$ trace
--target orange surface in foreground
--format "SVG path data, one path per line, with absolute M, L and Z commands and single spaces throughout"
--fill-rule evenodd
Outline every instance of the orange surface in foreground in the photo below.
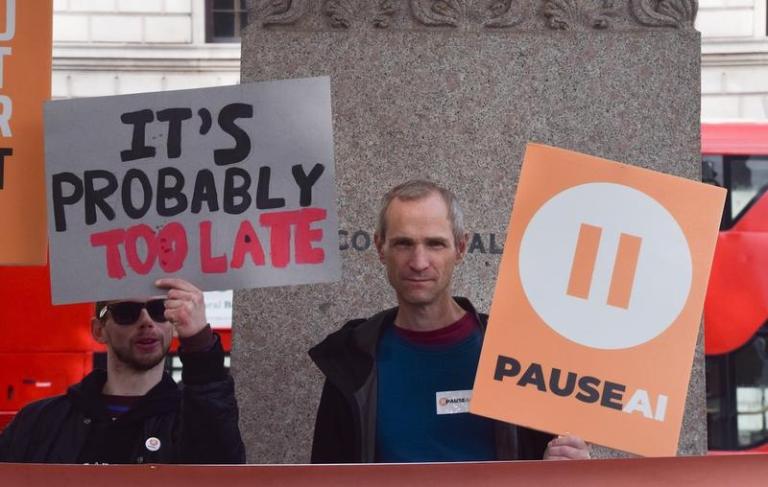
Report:
M 736 455 L 732 456 L 659 458 L 576 461 L 472 463 L 388 465 L 341 465 L 307 466 L 303 465 L 197 466 L 173 466 L 167 465 L 120 466 L 0 464 L 0 484 L 7 486 L 71 486 L 96 485 L 121 486 L 182 485 L 186 487 L 220 485 L 231 487 L 248 485 L 271 486 L 310 485 L 314 487 L 329 486 L 342 486 L 427 485 L 449 486 L 543 485 L 593 486 L 597 485 L 646 486 L 692 485 L 697 486 L 760 485 L 768 476 L 768 458 L 764 455 Z

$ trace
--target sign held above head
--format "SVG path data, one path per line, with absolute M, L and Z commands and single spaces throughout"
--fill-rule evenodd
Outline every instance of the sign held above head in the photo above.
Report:
M 231 289 L 334 281 L 340 276 L 338 244 L 329 77 L 254 83 L 227 87 L 49 102 L 46 106 L 46 160 L 53 302 L 58 304 L 152 294 L 153 279 L 170 274 L 192 281 L 206 290 Z M 71 282 L 84 282 L 88 286 L 72 286 Z

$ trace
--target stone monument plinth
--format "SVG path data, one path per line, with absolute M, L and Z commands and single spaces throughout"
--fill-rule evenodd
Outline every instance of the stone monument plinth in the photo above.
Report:
M 699 178 L 700 37 L 693 27 L 698 1 L 694 0 L 257 0 L 250 2 L 249 25 L 242 39 L 242 82 L 327 75 L 331 76 L 342 280 L 334 284 L 240 291 L 235 293 L 233 365 L 241 411 L 241 423 L 250 463 L 299 463 L 308 461 L 315 413 L 323 380 L 305 352 L 348 319 L 367 316 L 396 303 L 372 243 L 379 198 L 390 187 L 413 177 L 429 178 L 455 191 L 462 201 L 472 238 L 468 255 L 456 274 L 454 294 L 468 296 L 482 312 L 489 307 L 525 144 L 532 140 L 694 179 Z M 703 454 L 706 449 L 703 366 L 703 350 L 699 339 L 679 449 L 680 454 Z M 595 449 L 599 457 L 622 455 L 607 449 Z

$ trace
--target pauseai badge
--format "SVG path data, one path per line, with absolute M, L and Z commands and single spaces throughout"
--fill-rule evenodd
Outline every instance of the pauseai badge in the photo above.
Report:
M 440 415 L 447 414 L 452 414 L 465 413 L 469 412 L 469 405 L 471 398 L 472 390 L 460 390 L 458 391 L 442 391 L 436 393 L 436 414 Z

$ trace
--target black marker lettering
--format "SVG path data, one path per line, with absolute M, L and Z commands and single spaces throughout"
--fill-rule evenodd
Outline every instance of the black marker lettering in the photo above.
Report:
M 71 172 L 56 173 L 52 177 L 52 199 L 55 227 L 56 232 L 66 231 L 67 227 L 65 208 L 66 205 L 71 205 L 77 202 L 82 198 L 84 193 L 82 180 Z M 69 185 L 72 189 L 70 194 L 64 195 L 64 184 Z
M 318 163 L 314 165 L 308 176 L 304 171 L 302 164 L 292 166 L 292 173 L 295 181 L 300 188 L 300 206 L 305 207 L 311 206 L 312 202 L 312 188 L 324 171 L 324 166 Z
M 93 170 L 84 172 L 85 220 L 87 225 L 91 225 L 97 222 L 96 210 L 97 206 L 108 220 L 112 220 L 116 217 L 114 210 L 105 200 L 117 190 L 118 186 L 117 179 L 111 172 L 104 170 Z M 106 182 L 101 188 L 96 189 L 94 183 L 98 179 Z
M 146 124 L 151 122 L 155 119 L 152 110 L 145 109 L 141 110 L 122 114 L 120 118 L 123 123 L 133 125 L 133 131 L 131 143 L 131 149 L 121 151 L 120 154 L 122 162 L 145 158 L 154 157 L 156 152 L 154 147 L 145 145 L 145 134 Z
M 188 206 L 188 201 L 187 196 L 181 191 L 184 187 L 185 179 L 183 173 L 175 167 L 163 167 L 158 172 L 158 186 L 156 207 L 158 215 L 168 217 L 177 215 L 185 211 Z M 171 206 L 167 204 L 168 200 L 175 200 L 175 205 Z M 169 179 L 173 180 L 173 185 L 168 184 Z
M 218 211 L 219 208 L 217 191 L 213 174 L 210 170 L 204 169 L 197 173 L 191 206 L 192 213 L 196 214 L 200 212 L 203 203 L 207 203 L 208 211 L 211 212 Z
M 271 170 L 269 166 L 262 166 L 259 171 L 256 196 L 256 207 L 259 209 L 273 209 L 285 207 L 285 200 L 282 198 L 271 198 L 269 194 L 271 174 Z
M 157 120 L 163 122 L 168 122 L 167 145 L 167 158 L 178 158 L 181 154 L 181 133 L 182 121 L 192 118 L 192 111 L 188 108 L 170 108 L 157 112 Z
M 251 142 L 247 133 L 235 123 L 235 120 L 242 118 L 253 118 L 253 108 L 251 104 L 237 103 L 233 103 L 224 107 L 220 112 L 218 118 L 219 125 L 224 131 L 235 139 L 235 147 L 228 149 L 218 149 L 214 151 L 214 161 L 216 165 L 221 166 L 233 164 L 237 163 L 245 159 L 249 155 L 251 148 Z
M 229 214 L 240 214 L 246 211 L 251 204 L 252 199 L 248 191 L 251 184 L 251 179 L 248 171 L 241 168 L 233 167 L 226 170 L 225 175 L 224 196 L 223 207 L 225 212 Z M 236 185 L 237 177 L 241 180 L 242 184 Z M 240 199 L 239 203 L 235 203 L 235 199 Z
M 145 215 L 151 206 L 153 190 L 148 177 L 141 171 L 137 169 L 129 169 L 125 174 L 122 181 L 121 191 L 123 208 L 127 216 L 133 219 L 140 219 Z M 133 199 L 133 180 L 138 182 L 141 189 L 142 198 L 140 206 L 135 206 Z

